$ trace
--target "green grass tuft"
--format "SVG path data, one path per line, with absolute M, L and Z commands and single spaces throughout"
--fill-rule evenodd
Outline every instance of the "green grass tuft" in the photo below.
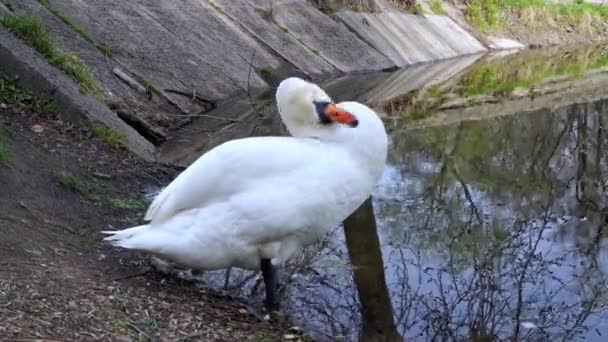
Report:
M 11 165 L 12 161 L 12 152 L 5 142 L 5 131 L 4 127 L 0 124 L 0 167 L 8 167 Z
M 110 47 L 108 45 L 101 43 L 95 43 L 95 47 L 101 52 L 105 55 L 109 57 L 113 57 L 114 54 Z
M 82 195 L 89 198 L 92 194 L 92 189 L 90 185 L 85 181 L 81 179 L 75 175 L 66 171 L 62 171 L 56 174 L 56 178 L 59 183 L 71 191 L 78 194 Z
M 526 54 L 515 55 L 510 58 L 508 63 L 502 60 L 481 64 L 475 67 L 461 79 L 460 84 L 459 94 L 463 96 L 472 96 L 486 94 L 501 96 L 508 96 L 517 88 L 529 88 L 540 83 L 549 78 L 566 76 L 571 77 L 578 77 L 583 75 L 586 71 L 608 66 L 608 51 L 599 46 L 585 49 L 581 48 L 564 54 L 561 58 L 554 58 L 550 59 L 543 55 L 536 56 L 536 58 L 526 58 Z
M 0 23 L 5 27 L 30 44 L 48 59 L 59 59 L 60 52 L 55 47 L 42 23 L 38 18 L 28 15 L 8 15 L 0 18 Z
M 0 16 L 0 24 L 8 29 L 22 39 L 27 42 L 39 52 L 48 60 L 50 64 L 57 66 L 74 79 L 80 86 L 82 92 L 89 93 L 97 96 L 101 93 L 100 89 L 95 80 L 87 68 L 79 62 L 76 56 L 67 57 L 66 53 L 55 47 L 45 27 L 39 19 L 30 15 L 25 14 Z
M 422 7 L 420 3 L 416 2 L 416 3 L 411 9 L 411 13 L 416 15 L 420 15 L 425 14 L 424 8 Z
M 271 78 L 273 74 L 271 69 L 266 67 L 262 68 L 261 68 L 259 72 L 260 76 L 265 79 Z
M 124 141 L 125 137 L 121 134 L 107 127 L 103 126 L 97 126 L 92 129 L 93 135 L 101 140 L 105 143 L 112 148 L 116 150 L 124 150 L 125 148 Z
M 145 201 L 134 199 L 111 199 L 110 202 L 112 205 L 118 208 L 133 210 L 141 210 L 145 209 L 146 205 Z
M 45 96 L 36 96 L 27 90 L 20 87 L 16 84 L 17 78 L 12 78 L 5 76 L 0 76 L 0 101 L 11 104 L 19 103 L 23 105 L 28 109 L 45 118 L 51 119 L 55 119 L 58 111 L 53 98 Z
M 431 10 L 434 14 L 441 15 L 446 15 L 447 13 L 444 9 L 442 5 L 442 0 L 429 0 L 429 3 L 428 3 Z
M 111 57 L 113 54 L 111 50 L 106 44 L 96 43 L 93 39 L 83 27 L 77 25 L 68 17 L 63 14 L 58 10 L 50 5 L 47 0 L 36 0 L 65 24 L 76 32 L 84 39 L 88 42 L 92 44 L 100 51 L 106 55 Z
M 338 7 L 335 1 L 336 0 L 313 0 L 313 2 L 319 10 L 326 14 L 331 14 L 337 11 Z
M 274 15 L 273 9 L 274 8 L 270 7 L 263 11 L 262 15 L 265 20 L 270 21 L 273 19 Z

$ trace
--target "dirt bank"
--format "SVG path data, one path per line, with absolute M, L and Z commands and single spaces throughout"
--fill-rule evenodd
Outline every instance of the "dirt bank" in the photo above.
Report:
M 124 227 L 138 222 L 145 204 L 143 193 L 168 182 L 178 171 L 144 163 L 123 151 L 116 151 L 97 138 L 86 136 L 77 128 L 63 122 L 44 119 L 19 105 L 8 106 L 0 100 L 0 126 L 3 132 L 0 144 L 0 217 L 0 339 L 45 338 L 64 341 L 109 340 L 113 341 L 148 340 L 261 341 L 280 340 L 287 332 L 282 323 L 270 323 L 236 300 L 200 291 L 192 284 L 152 271 L 140 276 L 124 277 L 146 269 L 147 261 L 143 255 L 113 249 L 102 243 L 99 231 L 111 227 Z

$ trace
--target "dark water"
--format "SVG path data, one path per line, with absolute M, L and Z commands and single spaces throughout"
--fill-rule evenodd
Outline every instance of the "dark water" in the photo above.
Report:
M 608 251 L 605 237 L 608 233 L 608 131 L 608 75 L 602 71 L 608 60 L 606 50 L 600 47 L 576 48 L 566 50 L 521 52 L 504 57 L 486 57 L 463 64 L 454 72 L 449 66 L 419 67 L 415 78 L 407 75 L 369 77 L 364 81 L 376 88 L 351 91 L 361 100 L 385 113 L 391 133 L 390 159 L 372 199 L 377 220 L 377 230 L 353 229 L 346 232 L 339 226 L 326 241 L 299 254 L 285 269 L 284 306 L 297 324 L 318 340 L 358 340 L 363 328 L 383 325 L 377 334 L 396 336 L 385 330 L 392 326 L 383 315 L 391 311 L 398 334 L 410 341 L 487 341 L 520 340 L 526 341 L 571 340 L 602 341 L 608 339 Z M 259 275 L 233 271 L 225 285 L 223 273 L 204 277 L 207 282 L 244 296 L 261 293 Z M 431 69 L 437 74 L 412 89 L 410 80 L 428 76 Z M 345 83 L 333 82 L 327 88 L 339 94 Z M 360 266 L 354 273 L 350 260 L 359 260 Z M 396 81 L 387 86 L 382 77 L 393 77 Z

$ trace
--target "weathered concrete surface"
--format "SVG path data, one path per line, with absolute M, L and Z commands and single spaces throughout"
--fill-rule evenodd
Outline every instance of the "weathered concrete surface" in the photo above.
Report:
M 168 141 L 160 146 L 160 160 L 165 163 L 186 167 L 208 150 L 226 141 L 251 136 L 259 136 L 276 135 L 279 130 L 276 120 L 278 116 L 272 94 L 263 101 L 255 100 L 253 108 L 249 97 L 242 97 L 220 105 L 214 110 L 206 114 L 210 116 L 202 117 L 191 125 L 175 132 L 175 138 Z
M 0 3 L 0 16 L 3 15 L 11 14 L 10 13 L 10 11 L 4 4 Z
M 490 42 L 488 47 L 491 49 L 520 49 L 525 48 L 525 45 L 515 40 L 510 39 L 506 38 L 494 37 L 491 36 L 486 39 Z
M 432 16 L 426 17 L 406 15 L 388 6 L 382 16 L 349 12 L 326 15 L 306 0 L 271 1 L 265 0 L 191 0 L 169 1 L 147 0 L 118 1 L 92 0 L 47 0 L 52 12 L 36 0 L 3 0 L 0 10 L 34 14 L 42 19 L 57 46 L 70 55 L 76 55 L 90 70 L 102 89 L 102 100 L 111 110 L 149 141 L 158 146 L 182 133 L 181 129 L 214 108 L 216 104 L 229 101 L 238 94 L 256 93 L 273 86 L 279 80 L 288 76 L 305 74 L 319 80 L 341 73 L 376 71 L 478 51 L 479 43 L 447 18 Z M 360 80 L 336 88 L 336 97 L 346 99 L 346 94 L 358 96 L 384 81 L 387 73 L 375 73 L 362 78 L 349 76 L 343 79 Z M 83 30 L 83 34 L 66 24 L 62 17 Z M 216 110 L 213 114 L 230 117 L 231 113 Z M 215 127 L 222 119 L 215 119 L 206 129 Z
M 481 58 L 481 54 L 471 55 L 447 60 L 443 60 L 428 64 L 419 65 L 396 72 L 379 85 L 357 98 L 361 101 L 374 105 L 380 105 L 395 98 L 405 95 L 414 90 L 448 80 L 463 72 Z
M 375 73 L 370 73 L 363 75 L 346 75 L 321 84 L 328 93 L 333 95 L 335 101 L 351 100 L 355 99 L 380 110 L 393 99 L 406 95 L 414 90 L 448 80 L 461 73 L 483 56 L 481 53 L 452 59 L 416 65 L 411 67 L 393 72 Z
M 116 77 L 112 70 L 119 66 L 124 72 L 146 81 L 145 75 L 135 73 L 123 67 L 123 63 L 118 57 L 119 51 L 113 47 L 114 57 L 105 55 L 92 44 L 78 34 L 36 1 L 5 0 L 16 12 L 25 12 L 35 15 L 43 20 L 55 44 L 66 53 L 78 56 L 79 60 L 88 67 L 102 88 L 104 102 L 123 118 L 129 118 L 133 126 L 148 139 L 156 144 L 162 142 L 166 137 L 168 131 L 187 124 L 192 119 L 182 114 L 199 112 L 206 107 L 198 101 L 193 101 L 191 97 L 162 92 L 161 85 L 150 82 L 155 89 L 161 89 L 150 96 L 129 86 Z M 181 85 L 176 85 L 177 89 L 192 93 L 192 88 Z M 95 37 L 97 42 L 104 42 Z
M 50 5 L 57 9 L 87 31 L 95 40 L 111 47 L 120 63 L 123 67 L 153 83 L 158 90 L 190 88 L 210 99 L 218 99 L 239 91 L 247 85 L 249 63 L 253 50 L 257 51 L 255 63 L 259 67 L 277 67 L 279 62 L 250 37 L 241 33 L 237 25 L 206 2 L 197 0 L 169 1 L 136 0 L 110 2 L 102 0 L 85 1 L 69 0 L 50 0 Z M 264 82 L 254 73 L 249 80 L 252 87 L 264 87 Z
M 95 125 L 104 125 L 124 134 L 126 147 L 130 150 L 147 160 L 155 160 L 155 148 L 150 142 L 146 140 L 100 102 L 91 96 L 81 94 L 77 85 L 64 73 L 48 64 L 46 60 L 39 54 L 5 29 L 0 26 L 0 74 L 19 75 L 19 82 L 29 89 L 39 93 L 54 97 L 57 104 L 61 111 L 59 115 L 70 121 L 78 123 L 86 128 Z
M 283 2 L 275 4 L 266 0 L 215 0 L 216 4 L 235 22 L 239 23 L 249 34 L 255 37 L 275 53 L 285 59 L 296 68 L 301 70 L 309 74 L 314 74 L 333 73 L 337 72 L 337 68 L 332 65 L 299 41 L 298 38 L 288 31 L 286 31 L 275 23 L 275 15 L 278 7 L 291 6 L 291 4 Z
M 176 132 L 176 138 L 170 140 L 161 146 L 161 161 L 186 167 L 206 151 L 228 140 L 250 136 L 282 134 L 281 124 L 277 121 L 278 117 L 274 97 L 274 92 L 267 92 L 264 97 L 252 100 L 247 97 L 243 97 L 218 106 L 218 108 L 208 113 L 210 117 L 202 117 L 191 125 Z M 373 72 L 362 74 L 351 74 L 320 84 L 335 101 L 354 100 L 365 102 L 379 110 L 391 99 L 436 82 L 444 81 L 462 71 L 475 62 L 481 56 L 475 55 L 428 64 L 423 64 L 407 69 L 391 72 Z M 218 121 L 217 117 L 224 118 Z
M 369 70 L 380 70 L 395 65 L 379 51 L 360 39 L 343 24 L 333 20 L 315 8 L 305 0 L 291 0 L 285 5 L 276 7 L 274 18 L 277 23 L 300 41 L 307 47 L 340 70 L 344 72 L 349 72 Z
M 372 13 L 358 13 L 350 11 L 340 11 L 334 15 L 339 18 L 363 39 L 390 58 L 396 65 L 401 66 L 470 54 L 482 52 L 486 50 L 482 44 L 470 34 L 461 28 L 449 18 L 445 16 L 429 15 L 422 16 L 405 14 L 400 12 Z

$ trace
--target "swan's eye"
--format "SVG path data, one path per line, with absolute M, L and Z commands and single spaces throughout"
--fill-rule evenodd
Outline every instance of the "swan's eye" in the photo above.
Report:
M 327 114 L 327 106 L 332 103 L 331 102 L 325 101 L 314 101 L 314 102 L 316 113 L 319 119 L 320 123 L 325 125 L 329 125 L 333 123 L 333 121 Z

